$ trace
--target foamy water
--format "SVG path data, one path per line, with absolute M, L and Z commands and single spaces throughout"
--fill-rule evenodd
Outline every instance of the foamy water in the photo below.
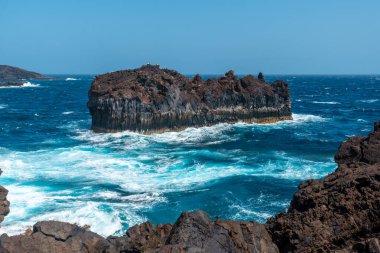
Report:
M 40 86 L 30 86 L 24 89 L 1 89 L 0 94 L 0 167 L 3 171 L 0 181 L 9 191 L 11 211 L 2 224 L 0 233 L 17 234 L 41 220 L 54 220 L 67 221 L 83 225 L 90 225 L 92 230 L 102 235 L 122 235 L 128 227 L 149 220 L 155 223 L 174 222 L 182 210 L 202 209 L 214 216 L 230 219 L 254 220 L 262 222 L 278 212 L 286 209 L 299 183 L 306 179 L 323 177 L 336 168 L 333 157 L 338 146 L 348 136 L 368 133 L 372 128 L 372 123 L 380 114 L 380 106 L 375 101 L 379 96 L 379 84 L 367 84 L 368 79 L 335 79 L 331 77 L 288 77 L 292 94 L 293 119 L 272 124 L 219 124 L 207 127 L 189 128 L 184 131 L 145 135 L 128 131 L 102 134 L 89 131 L 91 121 L 86 106 L 88 89 L 91 84 L 92 76 L 74 76 L 76 82 L 66 82 L 65 77 L 41 82 Z M 361 89 L 346 84 L 355 82 L 360 84 Z M 341 93 L 347 89 L 356 92 Z

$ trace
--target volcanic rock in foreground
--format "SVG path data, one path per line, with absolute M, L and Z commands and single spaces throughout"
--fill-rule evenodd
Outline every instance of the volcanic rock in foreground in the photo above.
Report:
M 267 228 L 270 232 L 274 241 L 282 252 L 376 252 L 380 252 L 380 122 L 376 122 L 375 131 L 367 137 L 352 137 L 341 145 L 335 157 L 336 162 L 340 165 L 337 170 L 321 180 L 309 180 L 301 184 L 293 199 L 287 212 L 279 214 L 267 222 Z
M 233 122 L 242 121 L 246 122 L 269 123 L 284 120 L 292 119 L 291 113 L 290 96 L 288 85 L 282 81 L 276 81 L 272 84 L 266 83 L 262 78 L 256 79 L 251 74 L 240 79 L 231 71 L 227 72 L 224 76 L 217 79 L 212 79 L 203 80 L 198 74 L 191 79 L 173 70 L 162 69 L 157 65 L 146 65 L 137 69 L 131 70 L 118 71 L 102 75 L 96 77 L 89 92 L 88 107 L 92 116 L 92 129 L 97 132 L 113 132 L 127 130 L 148 133 L 178 130 L 188 127 L 196 127 L 225 122 Z
M 50 78 L 41 74 L 35 72 L 27 71 L 27 70 L 16 67 L 5 65 L 0 65 L 0 79 L 10 79 L 14 80 L 21 79 L 32 79 L 36 80 L 45 79 L 50 79 Z
M 18 252 L 29 253 L 59 253 L 63 252 L 72 253 L 114 253 L 124 252 L 137 253 L 141 252 L 152 253 L 157 253 L 161 252 L 170 253 L 194 252 L 215 253 L 223 252 L 278 253 L 276 245 L 272 243 L 270 236 L 263 225 L 253 222 L 242 222 L 217 220 L 212 222 L 208 214 L 202 211 L 184 212 L 174 225 L 168 224 L 155 226 L 148 222 L 130 228 L 125 236 L 121 237 L 110 237 L 105 239 L 96 234 L 78 226 L 63 222 L 49 221 L 39 222 L 34 225 L 33 230 L 24 235 L 8 237 L 7 235 L 0 236 L 0 252 L 5 253 L 5 252 L 14 253 Z

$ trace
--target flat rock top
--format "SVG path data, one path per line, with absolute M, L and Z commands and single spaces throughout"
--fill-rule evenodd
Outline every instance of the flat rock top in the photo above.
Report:
M 13 79 L 11 80 L 20 79 L 48 79 L 50 78 L 41 74 L 16 67 L 5 65 L 0 65 L 0 79 Z

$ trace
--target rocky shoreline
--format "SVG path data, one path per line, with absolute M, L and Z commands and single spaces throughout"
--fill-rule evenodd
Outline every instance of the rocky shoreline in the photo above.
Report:
M 216 217 L 214 221 L 204 211 L 183 212 L 174 224 L 161 224 L 157 225 L 147 222 L 131 227 L 124 236 L 104 238 L 86 228 L 64 222 L 44 221 L 36 223 L 31 230 L 26 231 L 24 235 L 10 236 L 3 234 L 0 238 L 0 253 L 28 252 L 33 253 L 77 252 L 98 253 L 135 252 L 171 252 L 253 252 L 257 253 L 296 252 L 337 252 L 341 253 L 358 252 L 367 252 L 376 253 L 380 252 L 380 122 L 376 122 L 373 132 L 366 137 L 353 137 L 342 143 L 335 157 L 338 167 L 335 172 L 320 180 L 308 180 L 299 185 L 299 190 L 295 193 L 288 210 L 273 217 L 265 225 L 256 222 L 223 220 Z M 0 188 L 0 217 L 4 217 L 9 211 L 9 203 L 6 199 L 7 189 Z
M 251 75 L 239 78 L 231 70 L 218 79 L 211 78 L 204 81 L 199 75 L 189 78 L 173 70 L 162 69 L 157 65 L 146 65 L 137 69 L 118 71 L 97 76 L 93 82 L 89 94 L 88 107 L 92 116 L 92 129 L 97 132 L 114 132 L 127 130 L 145 133 L 153 133 L 177 130 L 181 130 L 187 127 L 197 127 L 227 122 L 231 123 L 240 121 L 252 123 L 271 123 L 282 120 L 292 119 L 289 86 L 283 81 L 276 81 L 272 83 L 265 82 L 264 76 L 260 73 L 257 79 Z
M 24 82 L 0 82 L 0 87 L 20 87 L 24 85 L 26 83 Z

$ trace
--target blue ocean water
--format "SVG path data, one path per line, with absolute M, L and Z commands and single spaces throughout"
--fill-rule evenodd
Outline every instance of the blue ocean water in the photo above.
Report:
M 34 81 L 22 88 L 0 88 L 0 167 L 3 171 L 0 181 L 9 191 L 11 211 L 0 228 L 0 233 L 6 232 L 10 234 L 20 233 L 37 221 L 51 219 L 90 225 L 92 230 L 103 235 L 120 235 L 130 226 L 150 219 L 153 223 L 174 222 L 182 210 L 202 209 L 214 216 L 230 219 L 255 220 L 263 223 L 268 217 L 286 209 L 299 183 L 306 179 L 323 177 L 336 168 L 333 157 L 340 143 L 351 135 L 367 135 L 372 129 L 374 120 L 380 120 L 380 76 L 266 76 L 267 80 L 284 79 L 290 84 L 294 120 L 269 125 L 247 124 L 221 124 L 209 127 L 191 128 L 181 132 L 172 132 L 147 136 L 129 132 L 109 134 L 96 134 L 89 130 L 91 121 L 86 105 L 88 92 L 93 76 L 57 76 L 60 80 Z

